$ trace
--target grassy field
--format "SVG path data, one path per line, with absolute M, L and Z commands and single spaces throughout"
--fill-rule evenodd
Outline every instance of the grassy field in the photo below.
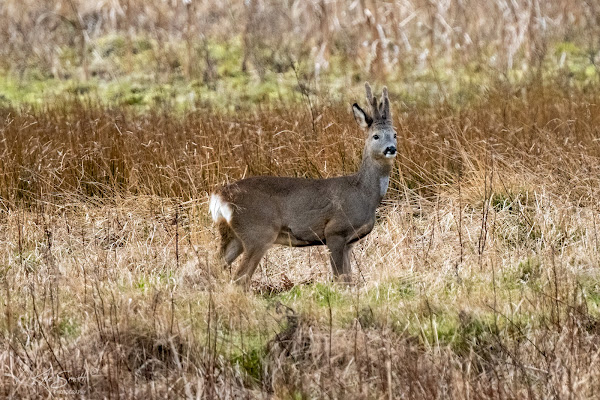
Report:
M 3 396 L 165 397 L 263 397 L 272 392 L 276 398 L 330 397 L 367 398 L 593 398 L 598 391 L 600 276 L 598 268 L 599 90 L 558 89 L 554 83 L 515 91 L 489 91 L 479 103 L 458 109 L 443 106 L 409 109 L 393 98 L 400 153 L 390 190 L 378 214 L 375 231 L 355 247 L 353 262 L 355 286 L 347 288 L 331 284 L 326 250 L 273 248 L 255 276 L 250 294 L 229 283 L 229 271 L 218 270 L 216 234 L 207 214 L 207 191 L 219 184 L 249 175 L 334 176 L 356 170 L 363 140 L 348 107 L 315 101 L 313 110 L 294 105 L 237 113 L 191 112 L 184 115 L 97 106 L 77 102 L 48 104 L 42 109 L 3 109 L 0 146 L 1 190 L 0 260 L 2 284 L 0 364 Z
M 449 399 L 593 399 L 600 396 L 600 202 L 600 80 L 595 2 L 403 2 L 339 1 L 281 2 L 251 0 L 241 4 L 144 2 L 24 1 L 0 5 L 0 204 L 0 398 L 250 398 Z M 247 293 L 230 283 L 231 271 L 219 268 L 217 234 L 208 215 L 208 195 L 214 187 L 248 176 L 267 174 L 303 177 L 331 177 L 357 171 L 365 138 L 352 117 L 350 103 L 364 104 L 363 80 L 389 87 L 399 152 L 388 192 L 378 212 L 374 231 L 355 246 L 352 259 L 354 286 L 332 284 L 326 248 L 272 248 L 263 260 Z

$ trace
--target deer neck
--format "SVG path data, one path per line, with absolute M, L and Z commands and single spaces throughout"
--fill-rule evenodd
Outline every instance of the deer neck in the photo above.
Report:
M 392 167 L 391 163 L 385 162 L 379 162 L 368 155 L 364 155 L 360 169 L 357 174 L 358 182 L 358 186 L 366 193 L 372 194 L 372 197 L 376 206 L 378 205 L 384 196 L 387 190 Z

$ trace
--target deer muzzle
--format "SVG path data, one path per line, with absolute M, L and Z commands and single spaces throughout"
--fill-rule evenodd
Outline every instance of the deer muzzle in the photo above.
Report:
M 390 158 L 392 158 L 396 156 L 397 151 L 395 146 L 387 146 L 383 153 L 385 157 Z

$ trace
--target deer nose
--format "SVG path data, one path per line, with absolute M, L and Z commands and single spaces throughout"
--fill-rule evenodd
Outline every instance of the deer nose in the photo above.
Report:
M 397 151 L 395 146 L 388 146 L 383 152 L 385 156 L 389 156 L 388 155 L 392 156 L 396 154 L 396 150 Z

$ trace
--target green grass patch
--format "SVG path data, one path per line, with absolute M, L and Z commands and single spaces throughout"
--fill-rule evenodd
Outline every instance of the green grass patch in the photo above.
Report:
M 264 373 L 264 369 L 263 365 L 266 354 L 266 342 L 256 339 L 245 343 L 245 347 L 236 351 L 228 357 L 230 361 L 233 365 L 238 365 L 243 370 L 250 381 L 249 383 L 254 384 L 259 383 L 262 381 Z
M 538 257 L 530 257 L 520 262 L 516 267 L 504 270 L 502 276 L 502 287 L 510 289 L 514 289 L 526 284 L 532 284 L 537 282 L 542 277 L 542 266 Z
M 284 304 L 291 304 L 299 302 L 306 303 L 311 303 L 320 307 L 332 307 L 346 306 L 350 304 L 351 300 L 348 294 L 343 292 L 341 288 L 331 284 L 316 283 L 309 285 L 299 285 L 294 287 L 289 291 L 272 297 L 272 300 L 280 301 Z
M 409 300 L 414 298 L 416 294 L 415 283 L 409 278 L 398 278 L 377 285 L 368 291 L 366 297 L 367 302 L 378 305 L 398 302 L 404 300 Z
M 75 338 L 79 336 L 81 330 L 79 322 L 75 319 L 70 317 L 63 317 L 58 323 L 55 327 L 55 333 L 59 336 L 67 339 L 71 339 Z
M 588 274 L 577 277 L 577 282 L 580 288 L 586 302 L 590 310 L 595 310 L 597 313 L 600 309 L 600 277 L 596 274 Z

